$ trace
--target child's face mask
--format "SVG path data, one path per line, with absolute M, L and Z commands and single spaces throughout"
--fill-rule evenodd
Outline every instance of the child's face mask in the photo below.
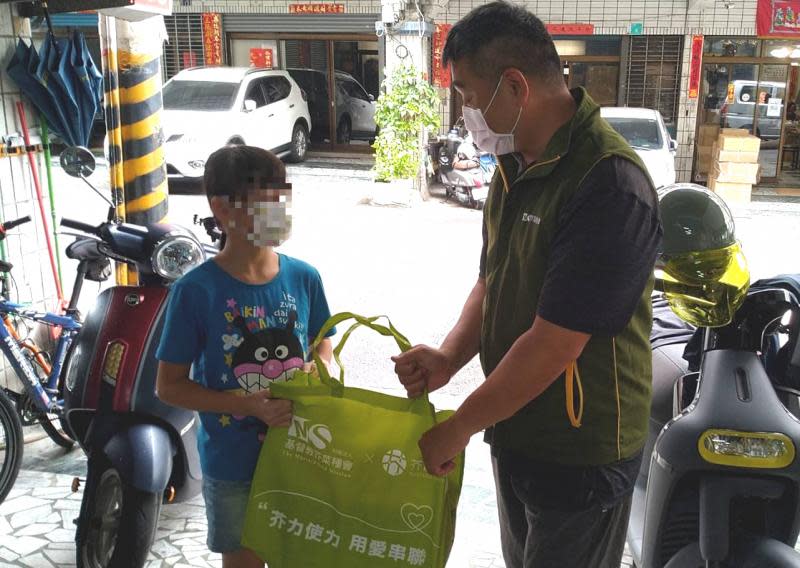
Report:
M 249 192 L 246 200 L 234 199 L 232 205 L 234 209 L 245 214 L 247 221 L 246 239 L 256 247 L 277 247 L 290 238 L 292 225 L 291 210 L 291 184 L 270 184 L 268 187 Z M 231 218 L 229 229 L 236 229 L 235 220 Z

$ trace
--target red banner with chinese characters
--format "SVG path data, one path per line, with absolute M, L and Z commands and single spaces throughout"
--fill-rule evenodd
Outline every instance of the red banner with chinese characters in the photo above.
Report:
M 547 31 L 551 36 L 572 35 L 594 35 L 594 24 L 570 23 L 568 24 L 546 24 Z
M 221 15 L 218 13 L 202 13 L 202 25 L 204 52 L 206 65 L 220 65 L 223 63 L 222 56 Z
M 273 68 L 273 50 L 268 48 L 250 48 L 250 64 L 252 67 L 265 68 Z
M 757 13 L 757 36 L 767 38 L 795 38 L 800 36 L 800 0 L 758 0 Z
M 702 73 L 702 63 L 704 39 L 703 35 L 694 35 L 692 40 L 689 69 L 689 76 L 688 97 L 691 99 L 697 99 L 699 95 L 700 84 Z
M 442 55 L 447 39 L 447 37 L 452 27 L 450 24 L 437 24 L 432 39 L 432 73 L 434 86 L 442 88 L 449 88 L 451 84 L 451 78 L 449 66 L 443 65 L 442 59 Z
M 345 13 L 345 4 L 332 4 L 312 3 L 310 4 L 289 4 L 289 14 L 341 14 Z

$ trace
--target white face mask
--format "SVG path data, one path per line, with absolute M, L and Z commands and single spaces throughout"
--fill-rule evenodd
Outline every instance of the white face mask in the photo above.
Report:
M 253 231 L 247 233 L 247 240 L 257 247 L 278 247 L 291 236 L 292 218 L 289 213 L 290 203 L 285 201 L 275 202 L 256 201 L 247 205 L 247 213 L 253 220 Z
M 522 108 L 520 108 L 518 116 L 511 132 L 506 134 L 498 134 L 489 127 L 484 116 L 484 112 L 488 112 L 496 97 L 503 79 L 501 75 L 489 104 L 484 111 L 463 105 L 462 112 L 465 126 L 471 134 L 476 145 L 481 151 L 499 155 L 509 154 L 515 152 L 515 140 L 514 133 L 521 117 Z

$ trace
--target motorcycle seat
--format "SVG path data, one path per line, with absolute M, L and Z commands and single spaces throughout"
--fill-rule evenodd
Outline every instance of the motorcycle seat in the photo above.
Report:
M 10 272 L 13 268 L 12 264 L 5 261 L 0 260 L 0 273 L 6 273 Z
M 99 260 L 108 258 L 99 249 L 99 245 L 101 241 L 91 238 L 79 238 L 70 244 L 65 251 L 68 258 L 76 260 Z

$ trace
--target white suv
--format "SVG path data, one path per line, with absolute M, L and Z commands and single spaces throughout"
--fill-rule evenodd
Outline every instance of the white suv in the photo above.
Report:
M 163 86 L 164 111 L 162 120 L 165 143 L 164 148 L 168 177 L 172 180 L 196 180 L 202 177 L 206 159 L 212 152 L 228 143 L 242 143 L 263 148 L 296 162 L 303 161 L 307 151 L 311 122 L 305 93 L 286 71 L 249 68 L 219 67 L 207 67 L 182 70 Z

